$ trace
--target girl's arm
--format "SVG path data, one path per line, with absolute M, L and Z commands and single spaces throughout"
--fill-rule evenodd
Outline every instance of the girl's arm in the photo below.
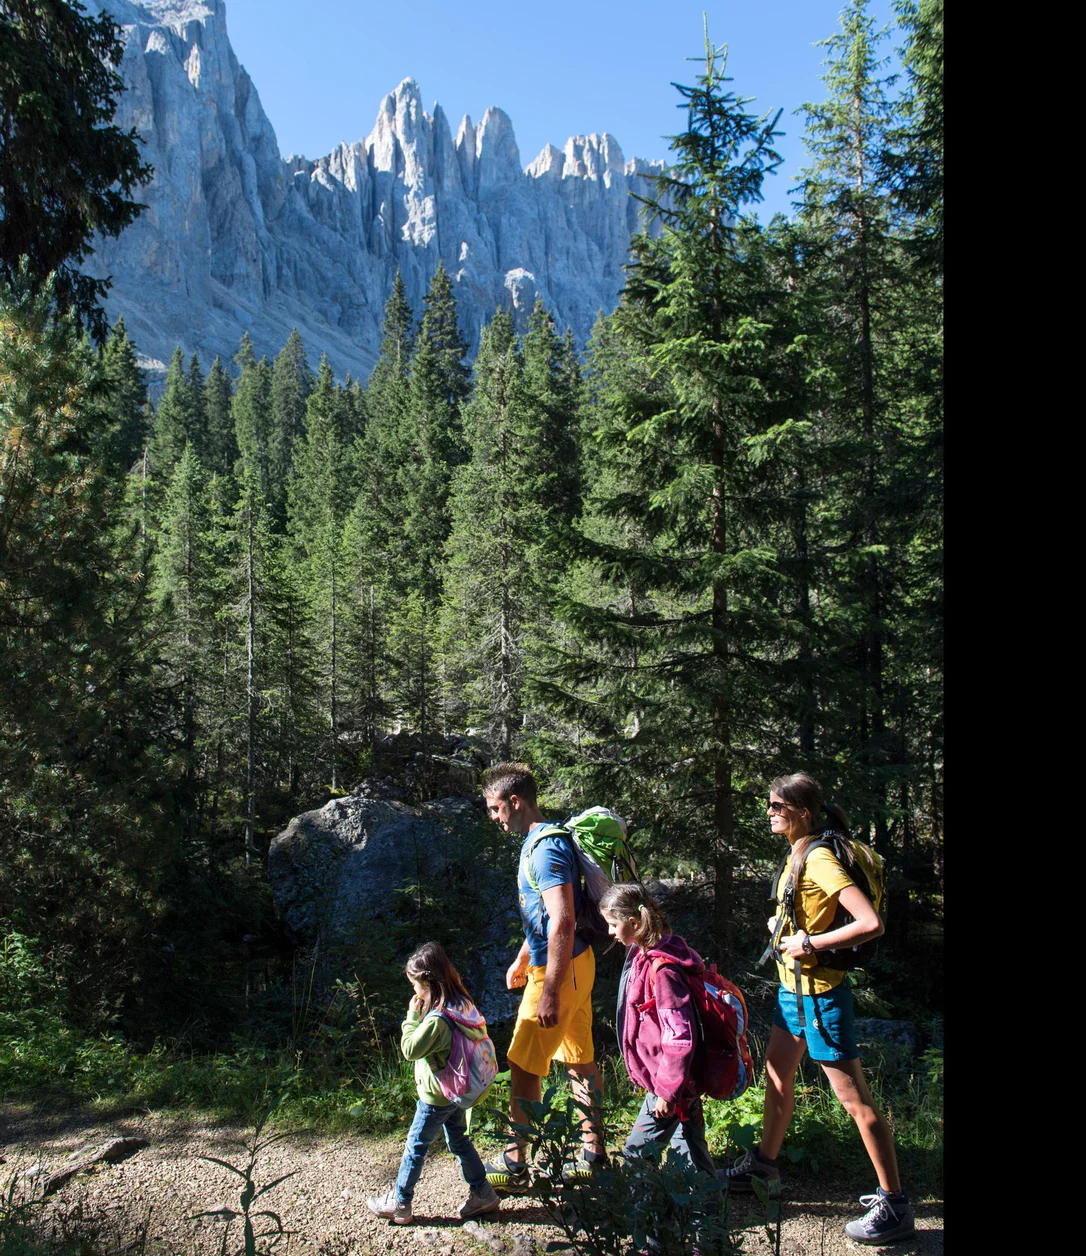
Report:
M 661 1057 L 654 1083 L 654 1093 L 661 1099 L 669 1103 L 677 1101 L 686 1087 L 693 1062 L 696 1043 L 696 1028 L 689 990 L 681 973 L 672 966 L 664 966 L 657 972 L 655 982 L 656 1011 L 661 1030 Z
M 439 1050 L 451 1047 L 452 1033 L 447 1021 L 441 1016 L 423 1016 L 413 999 L 401 1028 L 401 1052 L 407 1060 L 416 1060 L 424 1058 Z

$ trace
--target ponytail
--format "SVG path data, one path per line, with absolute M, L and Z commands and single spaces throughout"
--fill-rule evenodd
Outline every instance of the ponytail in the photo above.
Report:
M 816 831 L 821 832 L 831 829 L 839 833 L 848 840 L 851 836 L 846 815 L 838 805 L 833 803 L 824 803 L 822 809 L 823 814 L 827 817 L 826 821 L 818 824 Z

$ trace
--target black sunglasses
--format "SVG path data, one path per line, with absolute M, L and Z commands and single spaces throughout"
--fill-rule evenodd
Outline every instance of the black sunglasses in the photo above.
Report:
M 770 801 L 767 806 L 769 811 L 779 814 L 792 805 L 784 802 L 774 801 Z

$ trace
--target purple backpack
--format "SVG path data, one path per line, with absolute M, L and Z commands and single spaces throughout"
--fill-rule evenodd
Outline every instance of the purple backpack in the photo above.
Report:
M 491 1086 L 497 1073 L 497 1063 L 495 1047 L 489 1036 L 473 1039 L 463 1032 L 463 1027 L 486 1030 L 485 1020 L 472 1004 L 467 1009 L 446 1007 L 429 1014 L 442 1017 L 449 1023 L 452 1031 L 452 1041 L 447 1064 L 439 1070 L 434 1070 L 435 1077 L 444 1096 L 457 1106 L 466 1109 L 474 1105 Z

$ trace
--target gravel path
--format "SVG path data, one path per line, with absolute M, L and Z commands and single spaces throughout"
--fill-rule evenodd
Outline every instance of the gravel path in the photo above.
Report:
M 59 1235 L 76 1225 L 98 1231 L 118 1252 L 147 1224 L 147 1252 L 163 1256 L 218 1256 L 230 1210 L 237 1211 L 240 1182 L 224 1169 L 197 1157 L 215 1156 L 234 1164 L 244 1163 L 246 1130 L 155 1113 L 97 1123 L 84 1117 L 58 1118 L 0 1109 L 0 1187 L 16 1174 L 57 1170 L 67 1158 L 118 1137 L 144 1138 L 150 1144 L 120 1164 L 98 1166 L 72 1178 L 45 1206 L 45 1221 Z M 253 1174 L 259 1187 L 286 1173 L 297 1172 L 259 1201 L 279 1214 L 289 1234 L 274 1249 L 278 1256 L 367 1256 L 371 1254 L 424 1252 L 436 1256 L 473 1253 L 477 1256 L 534 1256 L 562 1236 L 539 1203 L 528 1196 L 506 1200 L 496 1217 L 461 1224 L 455 1213 L 466 1192 L 455 1161 L 443 1148 L 429 1162 L 416 1192 L 414 1225 L 391 1226 L 368 1213 L 366 1196 L 382 1192 L 393 1182 L 402 1149 L 402 1140 L 292 1134 L 264 1151 Z M 808 1182 L 785 1198 L 781 1256 L 837 1256 L 862 1250 L 843 1235 L 841 1226 L 860 1212 L 841 1189 L 825 1188 L 817 1201 Z M 943 1246 L 942 1204 L 927 1200 L 917 1206 L 918 1239 L 892 1248 L 898 1256 L 940 1256 Z M 742 1228 L 743 1250 L 755 1256 L 770 1256 L 772 1249 L 756 1202 L 735 1199 L 732 1220 Z M 241 1244 L 241 1225 L 234 1219 L 228 1251 Z M 221 1215 L 193 1220 L 194 1215 L 215 1210 Z M 20 1179 L 29 1186 L 44 1177 Z

